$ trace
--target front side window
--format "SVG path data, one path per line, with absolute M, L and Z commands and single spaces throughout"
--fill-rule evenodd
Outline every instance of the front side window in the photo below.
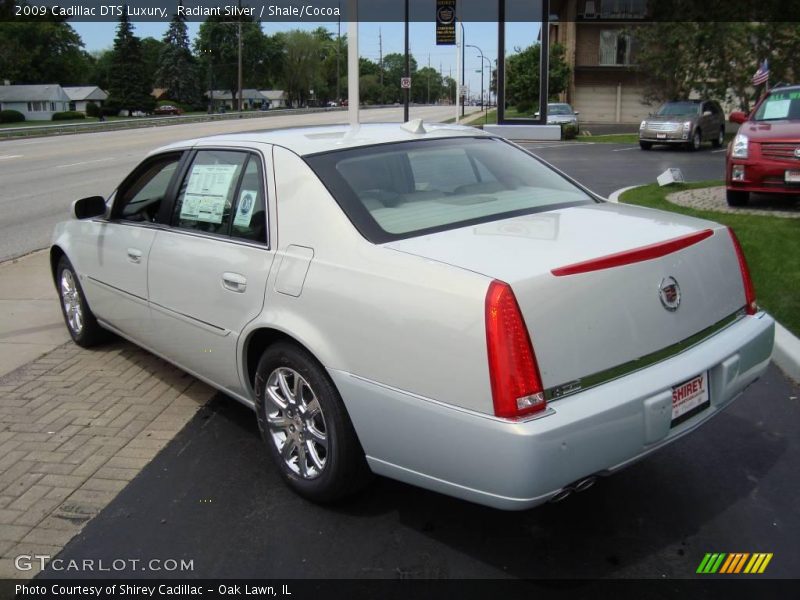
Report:
M 320 178 L 358 230 L 371 242 L 380 243 L 478 223 L 586 203 L 594 201 L 588 194 L 529 154 L 501 140 L 492 138 L 455 138 L 389 144 L 323 153 L 306 157 L 307 162 Z
M 162 204 L 167 194 L 171 180 L 174 175 L 181 157 L 181 153 L 174 153 L 153 159 L 147 162 L 134 173 L 132 177 L 125 181 L 117 194 L 117 199 L 114 204 L 112 217 L 135 222 L 155 222 Z

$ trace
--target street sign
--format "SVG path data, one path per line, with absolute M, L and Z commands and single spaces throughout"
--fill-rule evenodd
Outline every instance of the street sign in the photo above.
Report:
M 469 90 L 468 86 L 467 85 L 463 85 L 459 87 L 460 91 L 460 95 L 462 96 L 466 96 L 468 94 Z
M 411 87 L 411 78 L 409 77 L 402 77 L 401 80 L 401 88 L 404 89 L 410 89 Z
M 436 45 L 456 45 L 456 0 L 437 0 L 436 5 Z

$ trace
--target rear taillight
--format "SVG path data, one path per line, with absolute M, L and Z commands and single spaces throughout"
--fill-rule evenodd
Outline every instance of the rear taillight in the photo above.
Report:
M 752 315 L 758 311 L 755 292 L 746 259 L 740 244 L 733 230 L 728 226 L 728 230 L 735 249 L 739 265 L 744 288 L 746 303 L 746 313 Z
M 492 281 L 487 292 L 485 306 L 486 330 L 489 368 L 495 415 L 499 417 L 512 418 L 524 416 L 544 410 L 546 405 L 540 376 L 529 334 L 514 294 L 510 286 L 504 282 Z

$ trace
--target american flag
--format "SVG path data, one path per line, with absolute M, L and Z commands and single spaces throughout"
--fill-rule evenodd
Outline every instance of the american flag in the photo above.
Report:
M 752 78 L 752 85 L 759 85 L 764 83 L 768 81 L 769 77 L 769 70 L 768 61 L 765 59 L 756 72 Z

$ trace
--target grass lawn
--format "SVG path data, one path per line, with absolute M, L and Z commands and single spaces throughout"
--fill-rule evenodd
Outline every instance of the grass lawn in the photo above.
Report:
M 736 233 L 744 250 L 755 286 L 758 303 L 794 334 L 800 336 L 800 259 L 800 219 L 793 219 L 740 214 L 732 214 L 691 209 L 678 206 L 667 201 L 665 195 L 676 191 L 724 184 L 721 180 L 688 184 L 677 184 L 662 188 L 653 184 L 625 192 L 621 197 L 621 202 L 670 211 L 715 221 L 732 227 Z
M 636 144 L 638 143 L 638 133 L 627 133 L 625 134 L 588 135 L 578 135 L 575 139 L 582 142 L 609 143 Z

